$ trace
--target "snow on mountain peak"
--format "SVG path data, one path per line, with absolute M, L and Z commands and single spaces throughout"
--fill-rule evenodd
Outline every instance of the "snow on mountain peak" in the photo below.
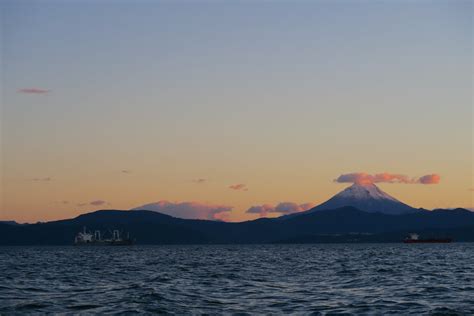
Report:
M 306 212 L 310 213 L 316 211 L 334 209 L 347 206 L 351 206 L 367 212 L 377 212 L 389 214 L 398 214 L 411 213 L 416 211 L 415 209 L 384 192 L 371 182 L 357 182 L 335 195 L 325 202 Z
M 390 200 L 395 202 L 399 202 L 398 200 L 379 189 L 375 184 L 371 183 L 354 183 L 353 185 L 347 188 L 334 197 L 349 198 L 353 198 L 361 200 L 373 199 L 380 200 Z

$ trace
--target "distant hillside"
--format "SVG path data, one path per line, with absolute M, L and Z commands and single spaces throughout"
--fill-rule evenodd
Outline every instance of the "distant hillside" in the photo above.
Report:
M 88 229 L 105 231 L 117 229 L 129 232 L 136 239 L 138 244 L 194 244 L 217 243 L 263 243 L 286 242 L 378 242 L 401 241 L 407 232 L 417 232 L 421 234 L 442 235 L 451 237 L 458 241 L 474 241 L 474 213 L 463 209 L 426 211 L 420 211 L 416 213 L 397 215 L 364 212 L 352 207 L 344 207 L 339 209 L 320 211 L 282 219 L 262 219 L 237 223 L 230 223 L 214 221 L 181 219 L 151 211 L 135 211 L 103 210 L 82 215 L 72 219 L 44 223 L 21 225 L 0 224 L 0 245 L 71 245 L 75 236 L 85 225 Z
M 16 225 L 21 225 L 19 224 L 15 221 L 0 221 L 0 224 Z

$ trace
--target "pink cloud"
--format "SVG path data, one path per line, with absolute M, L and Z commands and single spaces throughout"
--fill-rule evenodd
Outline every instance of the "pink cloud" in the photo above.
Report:
M 259 205 L 250 207 L 246 212 L 246 213 L 253 214 L 258 214 L 261 216 L 268 216 L 266 215 L 270 212 L 273 212 L 275 208 L 272 205 L 268 204 L 262 204 L 264 205 Z
M 161 200 L 157 202 L 148 204 L 137 207 L 131 210 L 147 210 L 154 211 L 170 215 L 176 217 L 190 219 L 227 220 L 228 220 L 228 217 L 233 208 L 232 206 L 206 203 L 192 201 L 190 202 L 170 202 L 165 200 Z
M 270 213 L 288 214 L 295 213 L 305 211 L 315 206 L 315 203 L 307 203 L 299 204 L 292 202 L 281 202 L 275 206 L 268 204 L 259 205 L 251 207 L 245 212 L 251 214 L 258 214 L 262 217 L 266 216 Z
M 362 172 L 355 173 L 343 174 L 333 181 L 340 183 L 357 183 L 361 184 L 374 183 L 387 183 L 420 184 L 436 184 L 440 182 L 440 176 L 436 174 L 426 175 L 419 178 L 411 178 L 405 175 L 400 174 L 382 173 L 374 174 L 374 175 Z
M 230 212 L 221 212 L 213 214 L 212 219 L 214 220 L 226 222 L 230 221 Z
M 50 92 L 50 90 L 43 89 L 37 88 L 23 88 L 18 90 L 19 93 L 32 94 L 46 94 Z
M 439 175 L 435 174 L 430 174 L 432 175 L 427 175 L 423 176 L 418 179 L 418 183 L 425 184 L 437 184 L 440 182 L 441 178 Z
M 233 185 L 230 185 L 229 188 L 233 190 L 237 190 L 248 191 L 248 189 L 245 184 L 237 184 Z

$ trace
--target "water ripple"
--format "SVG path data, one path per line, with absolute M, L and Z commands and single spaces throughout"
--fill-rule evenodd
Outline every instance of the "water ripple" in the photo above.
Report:
M 445 245 L 408 245 L 400 244 L 338 245 L 264 245 L 154 246 L 77 248 L 73 247 L 0 247 L 0 313 L 173 313 L 177 314 L 202 313 L 251 313 L 285 313 L 322 315 L 329 314 L 398 314 L 463 315 L 474 314 L 474 244 L 458 244 Z

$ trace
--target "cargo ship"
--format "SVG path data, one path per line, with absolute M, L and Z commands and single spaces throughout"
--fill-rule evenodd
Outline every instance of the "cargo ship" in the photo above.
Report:
M 83 230 L 77 234 L 74 241 L 74 245 L 79 246 L 88 245 L 92 246 L 93 245 L 116 246 L 121 246 L 134 245 L 135 240 L 129 237 L 131 236 L 128 233 L 126 238 L 124 238 L 119 230 L 112 230 L 110 238 L 102 238 L 102 234 L 100 230 L 95 230 L 94 233 L 88 232 L 85 226 Z
M 406 243 L 451 243 L 453 239 L 449 238 L 432 238 L 420 239 L 418 234 L 413 233 L 406 237 L 403 242 Z

